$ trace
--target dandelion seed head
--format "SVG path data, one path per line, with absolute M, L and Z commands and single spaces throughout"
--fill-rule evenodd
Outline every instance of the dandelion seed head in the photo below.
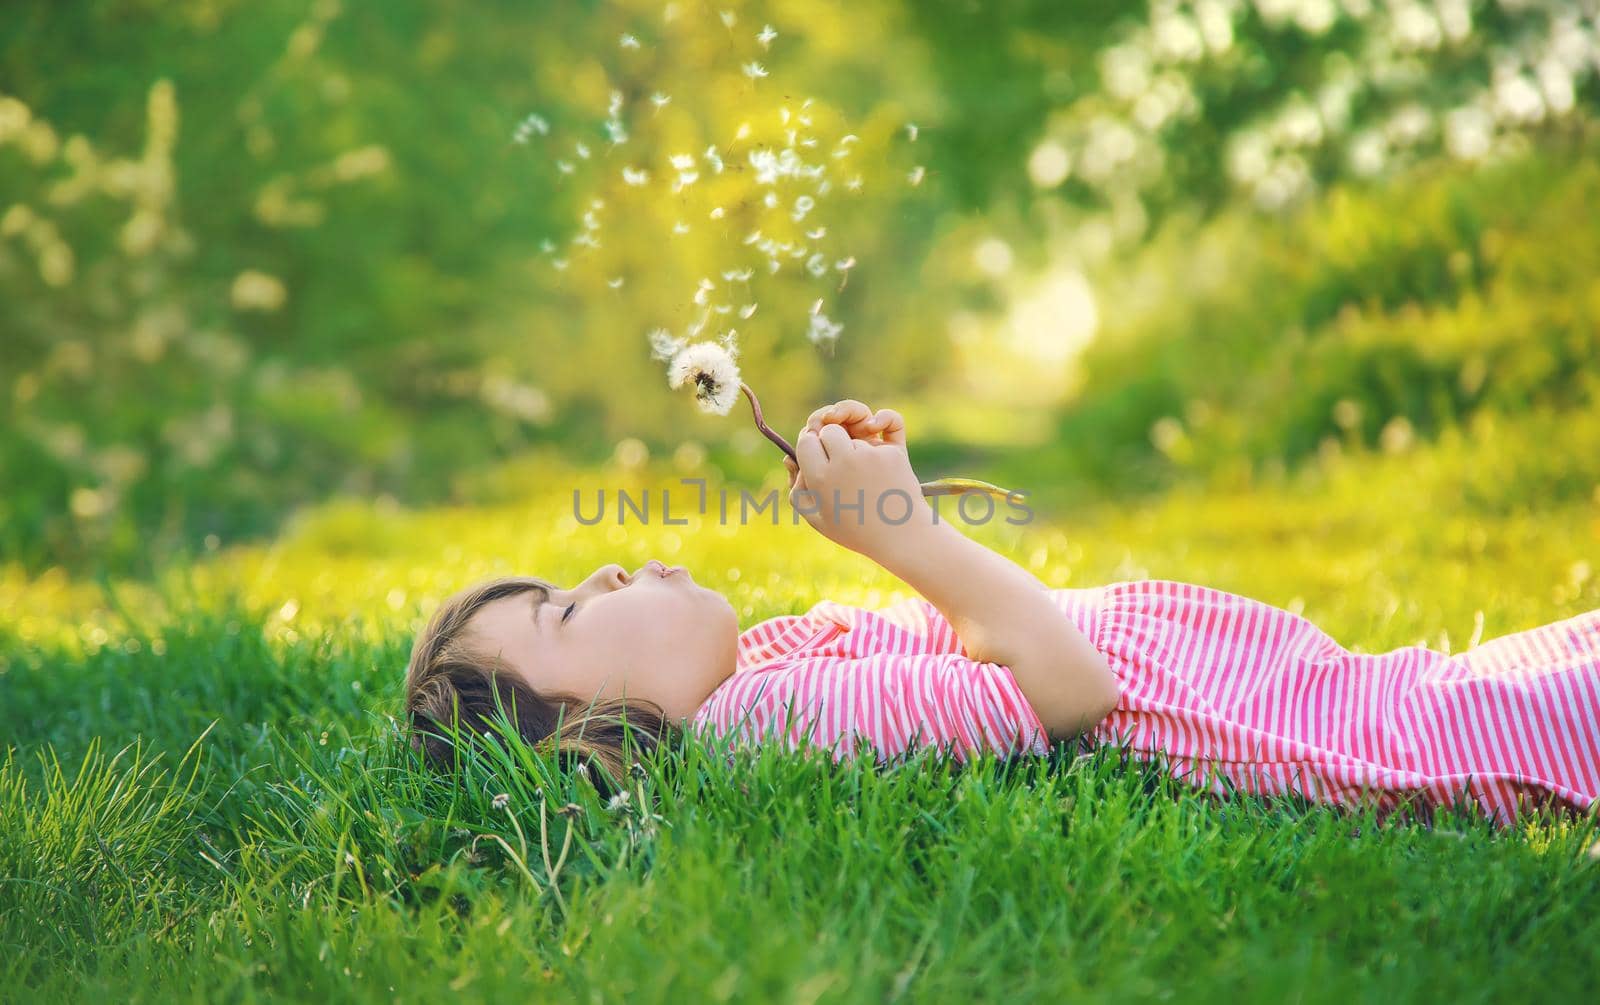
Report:
M 739 392 L 740 376 L 737 365 L 727 346 L 709 342 L 699 342 L 687 346 L 672 358 L 668 367 L 669 386 L 674 389 L 689 385 L 694 389 L 696 402 L 703 411 L 726 416 L 735 403 Z
M 509 793 L 499 793 L 492 798 L 492 805 L 495 810 L 505 809 L 509 802 Z

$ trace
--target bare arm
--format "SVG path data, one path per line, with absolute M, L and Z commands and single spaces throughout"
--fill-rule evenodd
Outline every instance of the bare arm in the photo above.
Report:
M 923 595 L 942 612 L 974 660 L 1008 666 L 1053 740 L 1071 738 L 1095 726 L 1115 708 L 1120 693 L 1104 656 L 1053 601 L 1044 583 L 1014 562 L 967 536 L 949 522 L 908 524 L 904 534 L 890 536 L 883 547 L 868 556 Z
M 972 659 L 1007 665 L 1053 740 L 1069 738 L 1093 727 L 1114 709 L 1120 692 L 1105 658 L 1054 603 L 1040 580 L 1007 558 L 968 537 L 947 521 L 939 521 L 921 491 L 906 454 L 903 419 L 892 409 L 873 413 L 859 402 L 847 400 L 814 412 L 797 444 L 798 464 L 786 461 L 792 475 L 791 504 L 831 540 L 870 558 L 917 590 L 945 615 Z M 909 518 L 890 523 L 910 506 Z

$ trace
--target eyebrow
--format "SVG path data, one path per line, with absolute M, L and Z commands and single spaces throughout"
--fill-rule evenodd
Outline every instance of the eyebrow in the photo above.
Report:
M 529 592 L 534 600 L 531 606 L 532 615 L 531 619 L 536 632 L 540 632 L 539 613 L 543 606 L 549 602 L 550 592 L 548 588 L 538 587 Z

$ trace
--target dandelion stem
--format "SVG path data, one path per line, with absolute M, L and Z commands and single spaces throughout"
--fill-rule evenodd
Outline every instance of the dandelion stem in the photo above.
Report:
M 929 497 L 979 492 L 1005 499 L 1012 495 L 1009 490 L 981 480 L 956 476 L 952 476 L 919 483 L 922 496 Z M 798 465 L 797 455 L 792 445 L 765 422 L 759 401 L 746 382 L 740 381 L 740 388 L 749 401 L 752 409 L 754 421 L 760 431 Z
M 754 421 L 760 431 L 792 460 L 799 464 L 796 452 L 792 445 L 776 432 L 765 422 L 759 402 L 747 383 L 740 381 L 740 388 L 749 401 L 752 409 Z

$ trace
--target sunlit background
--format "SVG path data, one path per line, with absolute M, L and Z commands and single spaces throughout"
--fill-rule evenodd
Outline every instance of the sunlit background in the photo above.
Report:
M 537 3 L 115 0 L 91 4 L 12 4 L 0 25 L 0 550 L 10 602 L 44 606 L 52 584 L 147 579 L 205 556 L 285 541 L 332 500 L 359 506 L 353 529 L 395 512 L 551 497 L 559 513 L 570 487 L 707 476 L 736 490 L 781 482 L 780 457 L 743 412 L 707 416 L 667 385 L 646 333 L 732 341 L 774 427 L 791 434 L 817 404 L 848 396 L 906 413 L 920 474 L 982 476 L 1025 490 L 1049 518 L 1198 485 L 1238 491 L 1361 456 L 1427 453 L 1452 431 L 1470 436 L 1455 473 L 1494 507 L 1593 502 L 1600 462 L 1594 405 L 1600 264 L 1596 4 L 1579 0 L 1197 0 L 1181 3 Z M 1575 561 L 1596 550 L 1593 538 L 1570 543 Z

